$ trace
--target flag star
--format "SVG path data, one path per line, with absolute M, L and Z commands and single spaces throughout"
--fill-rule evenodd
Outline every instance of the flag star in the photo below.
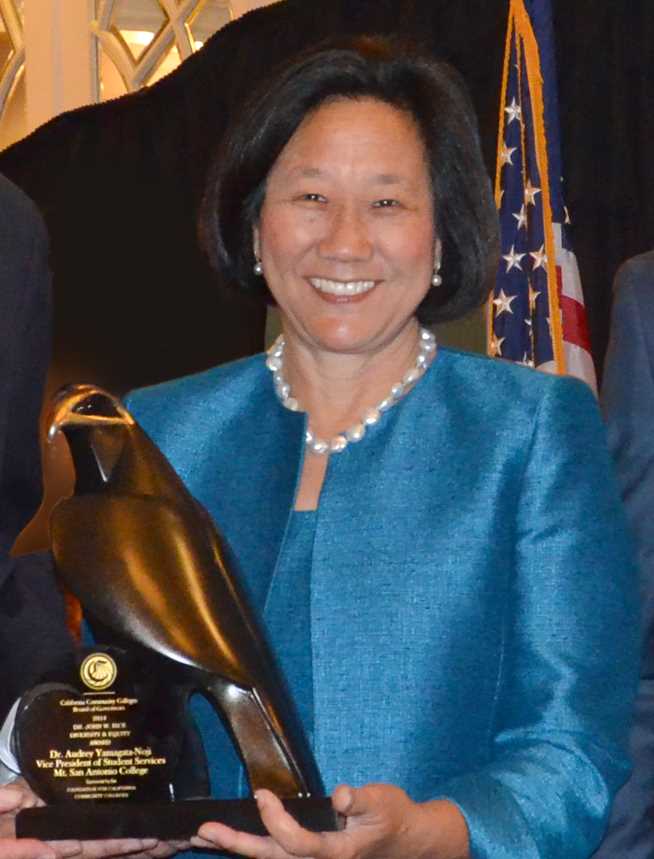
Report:
M 530 180 L 528 180 L 525 186 L 524 191 L 524 199 L 526 204 L 531 205 L 535 205 L 535 195 L 540 192 L 540 188 L 532 186 Z
M 529 256 L 530 255 L 534 260 L 533 268 L 534 270 L 540 267 L 546 268 L 548 260 L 546 253 L 544 251 L 544 245 L 541 245 L 540 249 L 535 252 L 530 252 Z
M 541 295 L 541 292 L 534 290 L 530 283 L 528 292 L 529 296 L 529 304 L 530 310 L 533 314 L 535 307 L 537 298 Z
M 507 114 L 508 118 L 508 124 L 515 120 L 521 121 L 521 107 L 516 101 L 513 96 L 511 104 L 504 108 L 504 110 Z
M 511 303 L 515 300 L 517 296 L 508 296 L 505 294 L 503 289 L 501 289 L 496 299 L 493 299 L 493 303 L 497 309 L 496 312 L 496 316 L 498 316 L 505 312 L 512 314 Z
M 505 337 L 499 338 L 494 334 L 492 333 L 489 346 L 490 352 L 492 356 L 502 356 L 502 352 L 501 350 Z
M 571 225 L 572 221 L 567 206 L 563 206 L 565 218 L 564 216 L 564 223 L 567 225 Z
M 509 254 L 505 255 L 502 255 L 502 259 L 506 260 L 507 264 L 506 272 L 508 273 L 514 267 L 522 271 L 521 259 L 527 254 L 521 253 L 516 253 L 514 245 L 512 245 Z
M 507 147 L 506 143 L 504 142 L 500 151 L 499 155 L 500 161 L 500 165 L 508 164 L 513 167 L 512 155 L 516 151 L 517 147 Z
M 527 217 L 526 208 L 523 203 L 519 212 L 512 215 L 517 221 L 517 230 L 527 226 Z
M 528 317 L 524 319 L 524 323 L 530 328 L 531 328 L 533 323 L 531 318 Z
M 534 361 L 528 357 L 528 355 L 525 351 L 522 361 L 518 362 L 524 366 L 525 366 L 533 368 L 534 366 Z

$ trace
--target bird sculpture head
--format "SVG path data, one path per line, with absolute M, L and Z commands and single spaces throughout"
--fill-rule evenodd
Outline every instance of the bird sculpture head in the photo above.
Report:
M 124 447 L 126 434 L 134 425 L 133 419 L 118 399 L 99 387 L 89 384 L 78 384 L 64 387 L 55 394 L 47 418 L 49 443 L 60 431 L 65 437 L 75 466 L 76 482 L 76 492 L 97 491 L 110 480 Z

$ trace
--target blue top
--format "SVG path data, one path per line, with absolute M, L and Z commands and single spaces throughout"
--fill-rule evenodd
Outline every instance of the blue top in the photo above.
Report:
M 312 739 L 313 723 L 312 663 L 310 601 L 313 548 L 317 519 L 317 511 L 294 511 L 290 518 L 283 550 L 269 591 L 264 614 L 269 639 L 273 644 L 276 657 L 286 680 L 309 743 Z M 231 742 L 208 702 L 200 696 L 195 696 L 192 701 L 193 714 L 200 727 L 207 755 L 213 796 L 248 796 L 249 792 L 246 778 Z M 199 856 L 216 857 L 216 852 L 193 851 L 179 854 L 183 857 Z M 229 776 L 238 773 L 238 787 L 229 791 Z
M 317 519 L 317 511 L 294 511 L 290 519 L 289 528 L 280 561 L 271 584 L 265 612 L 266 624 L 270 639 L 274 644 L 277 658 L 287 682 L 308 739 L 311 744 L 313 732 L 313 684 L 310 599 L 314 541 Z
M 467 821 L 474 859 L 585 859 L 600 841 L 613 795 L 629 773 L 625 746 L 637 676 L 638 621 L 636 579 L 622 511 L 596 403 L 584 383 L 443 348 L 411 393 L 385 414 L 361 442 L 330 458 L 316 518 L 310 597 L 314 752 L 328 793 L 341 781 L 355 785 L 383 781 L 400 785 L 417 801 L 443 796 L 458 805 Z M 127 406 L 217 523 L 238 560 L 255 609 L 265 616 L 271 585 L 285 563 L 287 538 L 302 467 L 306 416 L 283 409 L 277 399 L 262 355 L 134 393 Z

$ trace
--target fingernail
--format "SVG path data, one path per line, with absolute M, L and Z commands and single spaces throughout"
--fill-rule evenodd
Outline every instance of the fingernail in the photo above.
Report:
M 260 809 L 264 807 L 265 807 L 265 796 L 260 793 L 258 791 L 254 793 L 254 797 L 256 801 L 258 806 Z

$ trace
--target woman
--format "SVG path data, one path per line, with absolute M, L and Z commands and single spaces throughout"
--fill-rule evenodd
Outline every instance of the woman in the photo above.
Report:
M 269 353 L 133 394 L 128 406 L 218 523 L 240 562 L 254 603 L 262 613 L 301 712 L 328 790 L 336 806 L 348 822 L 343 832 L 317 836 L 298 828 L 266 790 L 257 795 L 270 838 L 253 837 L 210 822 L 195 845 L 261 857 L 586 857 L 599 842 L 612 796 L 627 775 L 624 743 L 635 678 L 635 595 L 620 511 L 593 397 L 582 383 L 436 347 L 423 323 L 455 317 L 484 300 L 496 258 L 496 219 L 470 104 L 457 77 L 446 66 L 371 39 L 306 55 L 280 74 L 245 111 L 220 155 L 207 197 L 204 236 L 213 261 L 222 271 L 276 301 L 284 332 Z M 245 786 L 218 746 L 208 749 L 227 795 Z

